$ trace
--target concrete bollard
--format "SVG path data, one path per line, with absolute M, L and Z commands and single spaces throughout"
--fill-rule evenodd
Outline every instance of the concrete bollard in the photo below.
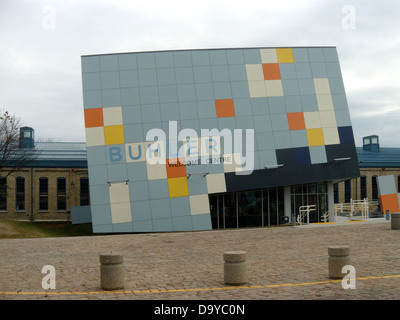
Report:
M 332 247 L 328 247 L 328 251 L 329 259 L 328 257 L 329 277 L 332 279 L 341 279 L 346 275 L 342 273 L 342 268 L 346 265 L 350 265 L 350 247 L 348 246 L 334 246 Z
M 101 285 L 102 289 L 107 290 L 115 290 L 124 288 L 124 272 L 123 259 L 123 255 L 118 253 L 104 253 L 100 255 L 100 264 L 101 262 L 100 271 Z
M 224 283 L 232 285 L 242 285 L 248 282 L 247 269 L 246 265 L 247 253 L 244 251 L 230 251 L 224 253 Z
M 391 216 L 391 229 L 394 230 L 400 230 L 400 213 L 392 213 Z

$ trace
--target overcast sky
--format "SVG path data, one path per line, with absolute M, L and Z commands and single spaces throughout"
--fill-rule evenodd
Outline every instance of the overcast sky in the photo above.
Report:
M 396 0 L 361 0 L 357 1 L 323 0 L 294 1 L 290 0 L 200 0 L 71 0 L 0 0 L 0 108 L 5 109 L 21 118 L 23 123 L 34 128 L 37 139 L 58 141 L 85 141 L 81 73 L 81 56 L 93 54 L 178 49 L 294 46 L 337 46 L 357 146 L 362 145 L 362 136 L 379 134 L 381 146 L 390 147 L 400 147 L 400 92 L 399 88 L 400 60 L 400 2 Z

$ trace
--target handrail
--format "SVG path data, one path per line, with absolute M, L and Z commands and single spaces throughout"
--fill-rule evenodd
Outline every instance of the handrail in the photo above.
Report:
M 300 214 L 298 217 L 298 222 L 301 226 L 302 224 L 303 219 L 306 215 L 307 219 L 307 224 L 309 224 L 309 215 L 310 211 L 316 211 L 316 205 L 308 205 L 304 206 L 300 206 L 299 208 L 299 212 Z

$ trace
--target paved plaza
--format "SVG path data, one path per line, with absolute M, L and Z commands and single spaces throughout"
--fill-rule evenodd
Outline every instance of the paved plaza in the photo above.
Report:
M 130 234 L 84 237 L 0 240 L 0 300 L 72 300 L 81 299 L 98 300 L 102 299 L 157 300 L 274 300 L 278 299 L 291 300 L 321 299 L 350 300 L 400 300 L 400 230 L 391 230 L 390 222 L 383 219 L 372 219 L 366 222 L 357 222 L 320 225 L 279 227 L 196 232 L 140 234 Z M 356 272 L 356 289 L 343 289 L 341 280 L 330 280 L 328 274 L 328 246 L 347 245 L 351 247 L 350 258 Z M 106 291 L 101 289 L 99 255 L 105 252 L 118 252 L 124 255 L 125 285 L 124 290 Z M 242 249 L 247 252 L 248 284 L 241 286 L 228 286 L 223 283 L 223 252 Z M 43 290 L 41 268 L 46 265 L 54 266 L 56 274 L 56 289 Z

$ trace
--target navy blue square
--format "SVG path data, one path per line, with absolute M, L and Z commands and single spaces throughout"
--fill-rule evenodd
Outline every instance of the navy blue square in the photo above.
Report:
M 342 144 L 347 143 L 354 143 L 354 138 L 353 131 L 351 126 L 348 126 L 344 127 L 338 127 L 338 131 L 341 145 Z
M 301 148 L 293 148 L 294 160 L 296 165 L 310 165 L 311 163 L 311 159 L 308 147 L 305 147 Z

